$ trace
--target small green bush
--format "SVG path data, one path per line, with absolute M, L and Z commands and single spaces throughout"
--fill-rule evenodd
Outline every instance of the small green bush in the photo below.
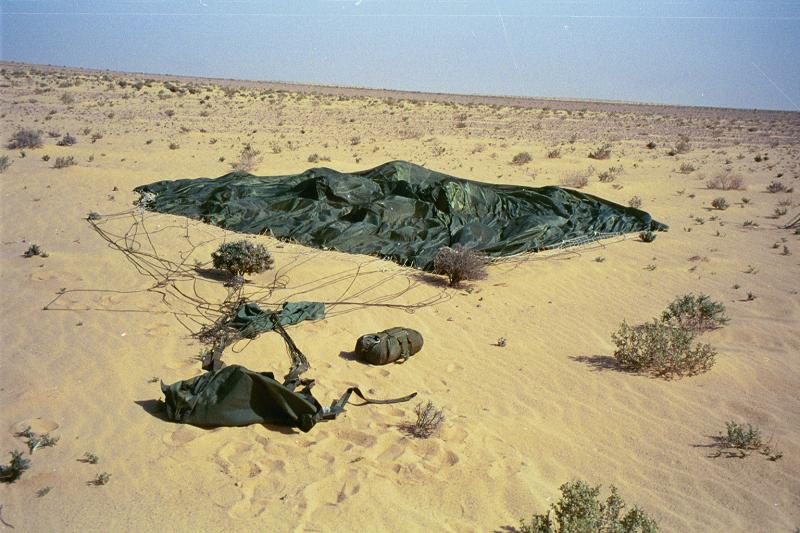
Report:
M 15 450 L 11 452 L 11 462 L 7 465 L 0 465 L 0 482 L 11 483 L 15 481 L 21 477 L 22 473 L 30 467 L 30 461 L 22 456 L 22 452 Z
M 241 240 L 222 244 L 216 251 L 211 254 L 213 262 L 215 268 L 228 271 L 232 276 L 240 276 L 246 274 L 262 272 L 271 268 L 273 263 L 273 259 L 265 247 L 260 244 L 255 244 L 247 240 Z
M 613 485 L 610 489 L 611 494 L 605 502 L 599 501 L 600 486 L 594 487 L 580 480 L 563 484 L 560 488 L 562 496 L 560 500 L 552 505 L 546 514 L 534 515 L 529 522 L 521 521 L 520 533 L 655 533 L 658 529 L 657 523 L 642 510 L 635 506 L 623 515 L 622 512 L 626 505 Z
M 642 242 L 648 243 L 652 242 L 656 239 L 656 235 L 657 236 L 655 232 L 648 230 L 647 230 L 639 232 L 639 237 Z
M 716 352 L 709 344 L 693 344 L 695 332 L 658 320 L 654 320 L 648 323 L 632 326 L 623 321 L 619 329 L 611 335 L 617 348 L 614 355 L 620 368 L 636 372 L 650 373 L 657 376 L 666 377 L 697 374 L 709 370 L 715 362 Z
M 6 155 L 2 155 L 4 156 L 0 156 L 0 173 L 2 173 L 6 170 L 11 166 L 11 161 L 10 161 L 8 156 Z
M 711 300 L 709 296 L 702 294 L 698 295 L 686 294 L 675 299 L 662 314 L 661 320 L 675 326 L 697 332 L 719 328 L 727 324 L 730 319 L 725 313 L 725 304 Z
M 725 437 L 725 443 L 727 446 L 741 450 L 745 452 L 753 450 L 757 450 L 761 448 L 763 444 L 760 430 L 748 423 L 746 429 L 744 424 L 740 424 L 734 421 L 726 422 L 727 435 Z

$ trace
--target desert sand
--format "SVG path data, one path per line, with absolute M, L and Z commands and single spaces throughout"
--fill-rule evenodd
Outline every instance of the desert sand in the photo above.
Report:
M 795 531 L 800 522 L 800 238 L 794 229 L 781 229 L 800 209 L 800 113 L 430 95 L 98 72 L 3 63 L 0 78 L 0 134 L 10 166 L 0 175 L 2 197 L 0 287 L 4 296 L 0 366 L 0 460 L 5 464 L 12 449 L 28 451 L 22 429 L 59 436 L 59 441 L 30 455 L 31 466 L 16 483 L 0 483 L 1 529 L 20 531 L 509 531 L 559 498 L 558 486 L 575 478 L 618 488 L 626 502 L 643 507 L 665 531 Z M 377 398 L 418 392 L 418 400 L 434 402 L 447 417 L 439 433 L 427 439 L 411 438 L 400 426 L 413 420 L 415 401 L 393 405 L 350 405 L 339 419 L 319 424 L 308 433 L 259 425 L 209 430 L 166 422 L 156 411 L 161 382 L 170 383 L 200 374 L 198 330 L 204 319 L 181 298 L 163 297 L 164 284 L 142 272 L 95 231 L 86 214 L 99 213 L 98 227 L 115 236 L 137 228 L 136 242 L 173 262 L 207 263 L 214 248 L 236 234 L 181 217 L 135 212 L 133 187 L 159 180 L 218 176 L 229 172 L 246 142 L 262 153 L 257 175 L 291 174 L 319 165 L 352 172 L 400 158 L 452 175 L 493 183 L 555 185 L 588 176 L 583 191 L 626 205 L 631 198 L 671 229 L 647 244 L 632 235 L 490 264 L 487 278 L 452 290 L 433 277 L 377 258 L 317 250 L 258 235 L 275 259 L 275 269 L 248 277 L 271 304 L 296 299 L 351 302 L 332 307 L 326 320 L 302 323 L 287 330 L 310 361 L 315 395 L 324 405 L 356 383 Z M 677 295 L 702 292 L 725 304 L 731 322 L 702 336 L 720 352 L 709 372 L 669 381 L 613 368 L 611 334 L 623 320 L 638 324 L 658 315 Z M 360 335 L 398 325 L 412 327 L 423 333 L 426 347 L 404 364 L 371 368 L 347 356 Z M 773 462 L 757 452 L 745 458 L 714 457 L 713 439 L 730 420 L 754 424 L 784 456 Z M 290 363 L 279 335 L 267 334 L 227 350 L 224 361 L 284 375 Z M 174 283 L 216 303 L 227 293 L 220 282 L 183 280 Z M 43 147 L 11 150 L 4 145 L 19 128 L 42 130 Z M 742 177 L 745 190 L 710 190 L 705 182 L 724 172 Z M 605 142 L 613 147 L 610 160 L 594 161 L 586 155 Z M 510 163 L 520 151 L 534 158 L 524 166 Z M 22 257 L 32 242 L 48 256 Z M 56 146 L 66 132 L 78 139 L 73 146 Z M 731 207 L 712 210 L 711 201 L 723 196 Z M 55 160 L 72 156 L 76 164 L 54 169 Z M 794 192 L 766 192 L 776 180 Z M 111 475 L 106 485 L 91 484 L 102 471 Z M 100 457 L 97 465 L 81 461 L 87 451 Z M 667 155 L 682 139 L 689 145 L 677 155 Z M 598 179 L 613 166 L 613 179 Z

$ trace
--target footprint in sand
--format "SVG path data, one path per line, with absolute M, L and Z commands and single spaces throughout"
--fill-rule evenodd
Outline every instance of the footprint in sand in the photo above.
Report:
M 355 430 L 346 430 L 340 433 L 339 437 L 357 446 L 367 448 L 371 448 L 377 443 L 377 439 L 375 436 Z
M 145 335 L 152 337 L 162 337 L 169 336 L 171 332 L 171 327 L 167 324 L 156 324 L 158 325 L 145 329 Z
M 201 435 L 202 430 L 190 426 L 184 425 L 180 427 L 180 428 L 173 432 L 164 434 L 162 440 L 165 444 L 177 447 L 185 445 L 194 440 Z
M 47 281 L 57 279 L 63 281 L 75 282 L 82 281 L 82 278 L 78 275 L 66 272 L 48 271 L 38 271 L 31 274 L 30 279 L 34 281 Z
M 60 425 L 54 421 L 40 418 L 31 418 L 15 423 L 9 428 L 11 433 L 15 435 L 29 428 L 33 433 L 41 434 L 50 433 L 58 429 Z

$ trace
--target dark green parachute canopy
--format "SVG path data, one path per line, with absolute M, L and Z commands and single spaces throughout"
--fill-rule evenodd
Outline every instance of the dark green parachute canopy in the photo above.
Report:
M 648 213 L 619 205 L 591 195 L 554 186 L 535 188 L 512 185 L 494 185 L 448 176 L 405 161 L 393 161 L 367 171 L 343 173 L 327 168 L 312 168 L 300 174 L 283 176 L 255 176 L 243 173 L 231 173 L 215 179 L 205 178 L 158 182 L 136 188 L 142 194 L 144 207 L 158 212 L 187 216 L 234 231 L 256 234 L 270 233 L 275 237 L 315 247 L 378 256 L 426 270 L 432 270 L 434 256 L 441 247 L 458 245 L 479 250 L 491 256 L 504 256 L 550 248 L 568 241 L 646 230 L 666 230 L 667 226 L 653 220 Z

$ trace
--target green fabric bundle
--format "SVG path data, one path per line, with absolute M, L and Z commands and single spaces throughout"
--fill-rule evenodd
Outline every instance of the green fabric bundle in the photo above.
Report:
M 535 188 L 512 185 L 495 185 L 453 177 L 405 161 L 393 161 L 366 171 L 342 173 L 329 168 L 312 168 L 300 174 L 283 176 L 255 176 L 243 173 L 231 173 L 216 179 L 205 178 L 158 182 L 136 188 L 149 210 L 186 216 L 231 230 L 255 234 L 269 233 L 276 237 L 319 248 L 379 256 L 429 271 L 433 269 L 433 258 L 441 247 L 459 245 L 481 251 L 491 256 L 504 256 L 545 249 L 576 239 L 593 238 L 599 235 L 667 229 L 665 225 L 653 220 L 648 213 L 613 203 L 591 195 L 554 186 Z

